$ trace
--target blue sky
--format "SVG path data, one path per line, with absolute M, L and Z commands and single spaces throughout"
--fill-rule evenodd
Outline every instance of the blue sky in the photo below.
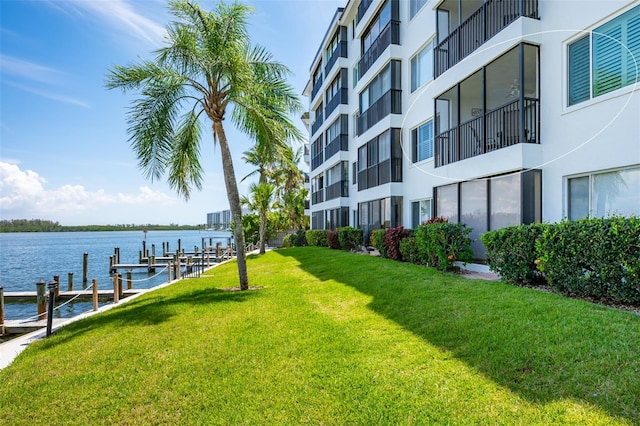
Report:
M 126 132 L 126 111 L 135 95 L 104 89 L 105 76 L 112 65 L 128 65 L 142 58 L 151 58 L 153 51 L 162 45 L 165 25 L 170 20 L 165 1 L 145 0 L 86 0 L 82 1 L 28 0 L 0 0 L 0 219 L 37 218 L 58 221 L 64 225 L 88 224 L 155 223 L 197 224 L 206 222 L 206 213 L 228 208 L 219 152 L 214 148 L 211 134 L 206 134 L 203 140 L 202 158 L 206 176 L 202 191 L 194 193 L 188 203 L 181 199 L 162 181 L 148 181 L 139 169 Z M 336 8 L 343 5 L 344 1 L 322 0 L 254 0 L 249 2 L 256 10 L 249 23 L 252 40 L 263 45 L 292 70 L 291 84 L 299 94 L 307 82 L 310 64 Z M 239 158 L 253 143 L 228 123 L 226 129 L 231 144 L 238 180 L 252 171 Z M 212 9 L 216 3 L 212 1 L 200 1 L 203 8 Z M 245 194 L 250 180 L 240 184 L 240 192 Z M 297 116 L 294 121 L 303 129 Z M 308 100 L 301 98 L 306 108 Z

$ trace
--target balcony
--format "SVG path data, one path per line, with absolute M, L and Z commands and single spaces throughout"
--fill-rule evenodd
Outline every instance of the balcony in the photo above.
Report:
M 342 197 L 348 197 L 348 181 L 344 180 L 337 182 L 326 187 L 326 201 Z
M 323 153 L 321 150 L 317 155 L 312 158 L 311 164 L 311 168 L 312 172 L 314 170 L 322 164 L 324 160 L 323 157 Z
M 322 110 L 321 108 L 317 111 L 319 111 L 316 116 L 316 119 L 311 128 L 311 134 L 314 135 L 320 128 L 323 123 L 323 117 Z
M 348 104 L 348 88 L 340 88 L 337 92 L 327 103 L 325 110 L 325 116 L 328 117 L 335 109 L 338 105 L 343 104 Z
M 435 136 L 435 166 L 439 167 L 520 143 L 528 143 L 539 144 L 539 120 L 540 110 L 539 99 L 525 97 L 506 104 L 479 117 L 465 122 L 453 128 Z
M 321 189 L 317 191 L 312 193 L 312 200 L 311 198 L 312 205 L 315 205 L 323 202 L 324 200 L 324 191 L 325 190 Z
M 360 80 L 386 49 L 391 44 L 400 44 L 400 29 L 399 31 L 400 23 L 396 20 L 391 20 L 385 27 L 367 51 L 362 56 L 358 64 L 358 75 Z
M 390 114 L 402 114 L 402 90 L 391 89 L 371 105 L 368 109 L 357 117 L 358 127 L 357 132 L 359 136 L 369 129 L 383 118 Z
M 347 58 L 347 41 L 340 41 L 334 50 L 329 58 L 327 63 L 325 67 L 325 75 L 328 75 L 333 66 L 337 61 L 337 59 L 341 57 L 343 58 Z
M 362 17 L 364 16 L 366 12 L 373 2 L 373 0 L 361 0 L 361 3 L 359 4 L 357 14 L 358 18 L 358 22 L 361 21 Z
M 312 89 L 311 100 L 313 100 L 318 92 L 319 92 L 322 86 L 323 80 L 323 78 L 321 74 L 318 79 L 314 84 Z
M 434 50 L 434 74 L 436 78 L 465 58 L 494 36 L 520 17 L 528 17 L 539 20 L 538 9 L 538 0 L 488 0 L 483 3 L 452 31 L 438 43 Z M 448 13 L 453 12 L 441 7 L 437 10 Z
M 325 151 L 325 155 L 327 159 L 328 159 L 340 151 L 348 151 L 348 135 L 344 134 L 340 134 L 326 146 Z

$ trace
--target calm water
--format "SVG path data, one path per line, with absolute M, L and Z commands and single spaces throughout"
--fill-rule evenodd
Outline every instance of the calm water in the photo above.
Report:
M 83 289 L 82 276 L 83 254 L 88 252 L 88 279 L 90 284 L 93 278 L 98 279 L 98 289 L 114 289 L 109 272 L 109 257 L 114 254 L 114 247 L 120 247 L 120 263 L 138 263 L 138 257 L 144 240 L 150 253 L 155 243 L 156 256 L 161 256 L 163 243 L 168 244 L 170 252 L 174 252 L 178 247 L 178 239 L 185 251 L 193 251 L 195 245 L 201 248 L 203 237 L 206 244 L 220 242 L 225 247 L 231 234 L 227 232 L 199 231 L 148 231 L 146 235 L 141 231 L 118 231 L 114 232 L 26 233 L 0 233 L 0 286 L 4 287 L 4 292 L 21 291 L 35 291 L 37 280 L 51 281 L 54 275 L 60 275 L 60 286 L 63 291 L 67 289 L 69 272 L 73 272 L 74 290 Z M 167 271 L 157 267 L 156 273 L 147 273 L 146 269 L 133 270 L 133 288 L 149 288 L 167 281 Z M 33 317 L 37 313 L 35 303 L 5 303 L 5 320 Z M 92 302 L 80 302 L 69 304 L 56 311 L 56 317 L 71 317 L 92 309 Z

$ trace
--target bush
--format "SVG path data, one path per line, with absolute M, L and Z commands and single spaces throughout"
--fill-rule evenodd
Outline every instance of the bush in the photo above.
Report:
M 338 235 L 338 231 L 332 230 L 325 230 L 326 234 L 327 244 L 329 248 L 334 249 L 339 249 L 341 248 L 339 239 Z
M 370 244 L 380 252 L 381 257 L 386 257 L 386 254 L 384 246 L 383 241 L 385 230 L 383 229 L 378 229 L 371 231 L 370 238 Z
M 313 230 L 307 230 L 305 234 L 307 243 L 310 246 L 327 247 L 327 239 L 326 230 L 321 230 L 315 229 Z
M 471 231 L 465 224 L 440 222 L 428 224 L 420 225 L 415 234 L 422 258 L 428 266 L 431 266 L 443 271 L 456 270 L 454 263 L 458 260 L 465 263 L 473 260 L 473 252 L 471 248 L 471 242 L 468 235 Z
M 487 251 L 487 261 L 492 271 L 496 272 L 505 280 L 514 284 L 530 284 L 545 281 L 535 262 L 537 258 L 536 249 L 536 242 L 541 236 L 547 225 L 538 223 L 529 225 L 512 226 L 484 233 L 480 238 Z
M 385 253 L 385 257 L 394 260 L 399 261 L 403 260 L 399 249 L 401 240 L 411 235 L 411 233 L 409 230 L 405 230 L 402 226 L 399 227 L 386 229 L 383 235 L 383 244 Z
M 297 230 L 295 234 L 291 234 L 293 235 L 293 243 L 296 247 L 300 247 L 308 245 L 307 244 L 306 236 L 304 230 Z
M 422 259 L 416 238 L 412 236 L 401 239 L 399 245 L 399 250 L 403 260 L 407 262 L 413 263 L 419 265 L 424 265 L 424 261 Z
M 361 229 L 358 229 L 348 226 L 338 229 L 338 237 L 341 248 L 348 251 L 353 250 L 357 250 L 359 251 L 363 241 L 363 233 Z
M 293 241 L 295 237 L 293 234 L 288 234 L 283 237 L 283 238 L 281 246 L 283 248 L 292 247 L 294 246 L 294 242 Z
M 601 219 L 588 219 L 577 221 L 566 221 L 546 227 L 536 246 L 539 259 L 539 268 L 544 274 L 548 282 L 560 292 L 610 300 L 616 302 L 640 305 L 640 217 L 625 218 L 619 217 Z

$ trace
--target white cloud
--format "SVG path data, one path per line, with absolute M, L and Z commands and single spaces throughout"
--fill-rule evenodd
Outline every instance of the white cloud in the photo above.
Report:
M 57 93 L 52 92 L 44 90 L 40 90 L 35 88 L 11 82 L 7 82 L 6 84 L 29 93 L 31 93 L 44 98 L 53 100 L 58 102 L 65 103 L 78 106 L 85 108 L 90 108 L 89 104 L 81 100 L 71 97 Z
M 0 71 L 4 74 L 41 82 L 51 82 L 56 75 L 61 75 L 65 74 L 64 72 L 56 69 L 8 55 L 0 54 Z
M 110 209 L 126 209 L 130 207 L 145 206 L 156 208 L 175 204 L 178 200 L 165 194 L 145 186 L 138 188 L 138 193 L 121 193 L 111 194 L 101 189 L 97 191 L 90 191 L 81 185 L 66 185 L 53 189 L 47 189 L 45 185 L 47 181 L 37 173 L 31 170 L 22 171 L 18 165 L 0 161 L 0 210 L 4 219 L 10 218 L 55 217 L 68 213 L 75 213 L 95 211 L 102 211 Z

